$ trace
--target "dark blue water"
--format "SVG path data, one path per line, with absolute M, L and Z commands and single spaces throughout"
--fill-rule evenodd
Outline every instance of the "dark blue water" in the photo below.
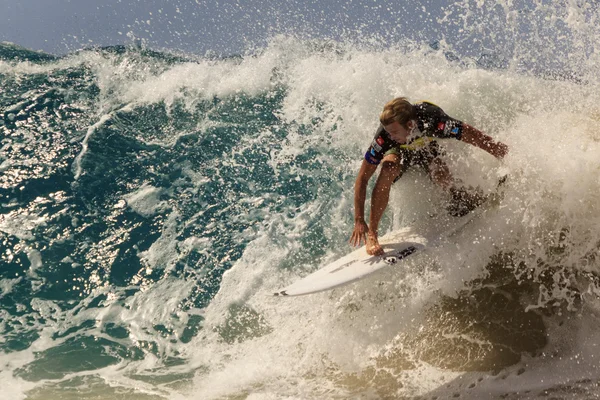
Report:
M 180 312 L 206 307 L 219 289 L 223 272 L 231 268 L 258 233 L 269 229 L 269 216 L 275 214 L 288 218 L 327 189 L 327 198 L 335 198 L 350 182 L 350 171 L 340 167 L 354 156 L 330 149 L 324 140 L 306 145 L 301 153 L 282 161 L 274 168 L 271 154 L 290 145 L 289 131 L 309 137 L 318 121 L 291 125 L 278 117 L 287 90 L 273 71 L 271 88 L 251 96 L 242 92 L 221 96 L 193 96 L 181 88 L 180 98 L 167 105 L 164 101 L 131 105 L 126 109 L 99 86 L 95 63 L 107 63 L 118 72 L 119 63 L 129 63 L 157 74 L 188 61 L 136 48 L 111 48 L 86 51 L 60 59 L 3 44 L 0 51 L 6 69 L 1 75 L 2 184 L 0 195 L 2 206 L 2 264 L 0 271 L 4 284 L 1 300 L 4 319 L 2 350 L 8 354 L 29 349 L 47 325 L 56 328 L 50 339 L 62 339 L 60 344 L 36 354 L 35 360 L 12 372 L 24 380 L 61 379 L 70 373 L 91 370 L 125 361 L 142 359 L 147 351 L 168 360 L 173 354 L 162 354 L 153 340 L 121 345 L 117 343 L 131 335 L 126 325 L 76 317 L 83 311 L 98 310 L 114 299 L 125 300 L 163 280 L 192 282 L 187 294 L 176 303 Z M 333 244 L 317 221 L 326 213 L 324 209 L 297 239 L 301 247 L 288 258 L 289 265 L 315 259 Z M 187 344 L 202 328 L 202 316 L 193 316 L 181 327 L 181 333 L 175 340 Z M 172 321 L 168 318 L 148 328 L 165 337 L 173 336 Z M 338 166 L 322 162 L 323 157 L 338 159 Z M 139 191 L 143 200 L 130 197 Z

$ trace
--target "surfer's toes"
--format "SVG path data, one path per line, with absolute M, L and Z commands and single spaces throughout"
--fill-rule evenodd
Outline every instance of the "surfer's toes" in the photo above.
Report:
M 368 249 L 367 252 L 369 255 L 376 256 L 380 256 L 384 254 L 384 252 L 382 248 L 380 247 L 378 247 L 369 251 Z
M 367 254 L 375 256 L 378 256 L 384 254 L 383 248 L 379 245 L 378 241 L 377 236 L 372 234 L 368 234 L 367 237 L 367 241 L 366 248 Z
M 367 249 L 367 254 L 373 256 L 377 256 L 382 254 L 384 252 L 380 251 L 376 251 L 379 249 Z

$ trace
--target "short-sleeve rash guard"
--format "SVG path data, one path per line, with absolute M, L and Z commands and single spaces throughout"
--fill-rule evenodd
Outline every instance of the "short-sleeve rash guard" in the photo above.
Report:
M 439 107 L 434 104 L 427 102 L 421 102 L 414 105 L 415 111 L 417 118 L 417 127 L 421 133 L 421 137 L 440 138 L 440 139 L 453 138 L 460 140 L 462 136 L 463 128 L 463 122 L 450 117 Z M 370 163 L 376 165 L 380 163 L 386 152 L 395 147 L 411 149 L 410 145 L 421 138 L 416 138 L 404 145 L 402 145 L 392 140 L 388 132 L 380 125 L 370 146 L 365 155 L 365 160 Z

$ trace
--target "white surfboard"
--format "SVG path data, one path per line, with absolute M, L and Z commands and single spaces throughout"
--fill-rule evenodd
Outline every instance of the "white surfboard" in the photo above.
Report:
M 410 228 L 405 228 L 388 234 L 380 238 L 380 244 L 385 252 L 383 256 L 369 256 L 364 246 L 361 248 L 322 268 L 300 280 L 274 293 L 275 296 L 297 296 L 315 293 L 328 290 L 360 280 L 388 266 L 401 264 L 406 258 L 411 257 L 426 250 L 437 246 L 457 233 L 474 219 L 486 211 L 490 203 L 497 205 L 502 196 L 488 196 L 486 202 L 474 211 L 460 218 L 452 218 L 434 227 L 433 231 L 419 233 Z M 497 189 L 505 183 L 506 175 L 498 181 Z
M 367 254 L 364 246 L 359 249 L 324 267 L 296 282 L 274 293 L 275 296 L 297 296 L 316 293 L 351 283 L 366 277 L 388 266 L 401 264 L 406 258 L 411 257 L 437 245 L 458 232 L 477 216 L 486 211 L 482 206 L 479 209 L 463 217 L 449 220 L 435 228 L 433 232 L 428 232 L 423 234 L 416 232 L 411 228 L 404 228 L 381 237 L 379 241 L 384 251 L 384 256 L 371 256 Z
M 424 250 L 427 244 L 427 238 L 412 233 L 409 228 L 381 238 L 380 243 L 386 253 L 381 256 L 371 256 L 367 254 L 364 246 L 357 250 L 320 269 L 297 282 L 274 293 L 275 296 L 296 296 L 310 294 L 335 288 L 361 279 L 387 266 L 397 264 L 406 258 Z

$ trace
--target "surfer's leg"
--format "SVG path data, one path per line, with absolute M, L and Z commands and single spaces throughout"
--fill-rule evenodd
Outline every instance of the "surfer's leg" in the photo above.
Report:
M 470 212 L 482 204 L 485 199 L 481 192 L 473 188 L 468 189 L 460 186 L 460 181 L 454 180 L 445 162 L 441 158 L 437 157 L 431 160 L 428 167 L 430 178 L 437 184 L 450 194 L 451 198 L 448 204 L 447 209 L 448 213 L 453 216 L 463 216 Z
M 370 220 L 370 230 L 377 232 L 378 225 L 385 209 L 388 203 L 390 190 L 393 183 L 402 172 L 399 155 L 393 154 L 389 154 L 384 157 L 381 164 L 381 169 L 372 193 Z
M 451 198 L 446 208 L 449 214 L 453 216 L 463 216 L 470 212 L 482 204 L 485 198 L 480 192 L 472 188 L 468 189 L 461 187 L 461 183 L 453 178 L 447 165 L 440 156 L 440 151 L 436 143 L 432 143 L 429 147 L 420 154 L 422 164 L 425 166 L 432 181 L 438 185 L 450 194 Z
M 371 208 L 369 222 L 369 231 L 367 237 L 367 250 L 368 254 L 379 255 L 384 252 L 378 242 L 378 226 L 384 211 L 387 206 L 389 199 L 389 195 L 391 187 L 394 182 L 402 173 L 400 158 L 397 154 L 387 154 L 383 159 L 381 165 L 381 169 L 372 193 L 371 204 Z
M 445 191 L 449 191 L 454 185 L 454 180 L 452 176 L 446 163 L 439 157 L 434 157 L 431 161 L 428 166 L 428 172 L 431 180 L 439 186 Z
M 442 153 L 438 146 L 437 142 L 433 142 L 426 148 L 418 152 L 417 157 L 417 162 L 423 166 L 428 173 L 431 180 L 445 191 L 449 191 L 454 185 L 454 179 L 447 165 L 441 157 Z

